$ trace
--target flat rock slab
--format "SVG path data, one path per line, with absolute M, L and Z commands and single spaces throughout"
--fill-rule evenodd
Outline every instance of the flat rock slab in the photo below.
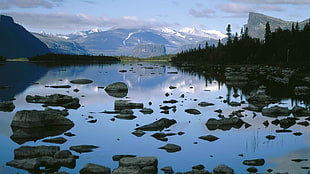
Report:
M 115 100 L 114 105 L 114 110 L 118 110 L 131 109 L 142 109 L 143 107 L 143 103 L 134 103 L 128 100 Z
M 149 124 L 136 128 L 136 130 L 149 131 L 160 131 L 171 126 L 172 125 L 176 123 L 176 120 L 172 119 L 171 120 L 166 118 L 161 118 L 161 119 Z
M 182 149 L 181 146 L 174 144 L 168 144 L 170 143 L 166 144 L 165 146 L 159 147 L 159 149 L 163 149 L 170 153 L 172 153 L 180 151 Z
M 244 165 L 253 166 L 263 166 L 265 164 L 265 160 L 263 159 L 254 159 L 252 160 L 244 160 L 243 163 Z
M 14 106 L 13 102 L 9 101 L 7 102 L 0 102 L 0 111 L 7 112 L 12 112 L 15 108 L 15 104 Z
M 287 107 L 283 107 L 275 106 L 273 107 L 267 108 L 263 108 L 262 110 L 262 114 L 265 116 L 275 117 L 282 116 L 288 116 L 292 113 L 291 112 Z
M 120 159 L 119 162 L 119 166 L 137 166 L 141 168 L 148 166 L 156 166 L 157 168 L 158 162 L 158 161 L 156 157 L 155 157 L 149 156 L 151 157 L 125 157 Z
M 195 109 L 185 109 L 185 113 L 186 112 L 190 114 L 197 115 L 201 114 L 201 112 L 199 110 Z
M 199 139 L 208 140 L 206 141 L 212 142 L 218 140 L 219 138 L 215 136 L 211 135 L 208 135 L 204 136 L 200 136 Z
M 111 169 L 107 167 L 96 164 L 90 163 L 88 163 L 80 170 L 80 174 L 109 174 L 111 173 Z
M 75 151 L 79 153 L 92 152 L 94 148 L 95 149 L 100 147 L 93 145 L 78 145 L 76 146 L 71 146 L 70 149 L 71 150 Z
M 79 104 L 79 100 L 80 99 L 69 96 L 61 94 L 53 94 L 48 96 L 44 96 L 34 95 L 35 96 L 27 95 L 26 97 L 26 101 L 29 103 L 41 103 L 45 105 L 46 106 L 61 106 L 67 109 L 78 109 L 81 105 Z
M 41 141 L 45 142 L 58 144 L 62 144 L 66 142 L 68 140 L 62 137 L 55 137 L 57 138 L 45 139 Z
M 76 80 L 71 80 L 70 83 L 75 84 L 88 84 L 93 83 L 93 81 L 88 79 L 74 79 Z

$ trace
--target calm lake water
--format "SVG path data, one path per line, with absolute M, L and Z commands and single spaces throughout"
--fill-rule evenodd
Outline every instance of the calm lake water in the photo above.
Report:
M 63 137 L 67 139 L 66 143 L 59 145 L 64 151 L 73 145 L 92 144 L 100 147 L 92 152 L 79 154 L 79 158 L 75 169 L 61 168 L 60 171 L 65 171 L 73 174 L 78 172 L 86 163 L 94 163 L 109 167 L 113 170 L 119 163 L 112 160 L 112 155 L 131 154 L 139 156 L 156 156 L 159 162 L 158 167 L 172 166 L 175 172 L 181 172 L 190 171 L 192 166 L 203 164 L 209 172 L 218 165 L 225 164 L 234 169 L 236 174 L 246 173 L 247 166 L 242 164 L 243 160 L 262 158 L 266 160 L 265 165 L 256 167 L 261 172 L 266 172 L 268 168 L 276 172 L 288 172 L 294 174 L 304 174 L 309 171 L 303 167 L 310 167 L 310 161 L 295 162 L 291 159 L 310 159 L 310 128 L 296 124 L 290 128 L 291 133 L 278 133 L 274 131 L 280 127 L 271 124 L 266 128 L 262 123 L 268 119 L 270 123 L 274 118 L 265 117 L 258 113 L 254 119 L 252 111 L 245 111 L 243 120 L 252 125 L 252 127 L 227 130 L 216 130 L 210 131 L 205 125 L 208 119 L 213 118 L 218 119 L 218 114 L 213 110 L 222 109 L 223 115 L 227 116 L 232 112 L 247 106 L 247 97 L 241 89 L 236 88 L 234 92 L 223 82 L 219 82 L 212 76 L 207 79 L 203 76 L 186 72 L 167 64 L 142 62 L 136 63 L 125 63 L 101 65 L 86 65 L 49 67 L 23 62 L 8 62 L 0 66 L 0 86 L 11 86 L 7 89 L 0 89 L 0 101 L 6 101 L 14 98 L 14 103 L 16 107 L 13 112 L 0 112 L 0 173 L 6 174 L 11 173 L 29 173 L 26 171 L 6 166 L 6 162 L 14 160 L 14 150 L 20 146 L 57 145 L 59 144 L 45 143 L 41 140 L 34 142 L 27 142 L 21 145 L 10 139 L 12 132 L 10 125 L 16 111 L 25 110 L 44 110 L 41 104 L 27 103 L 25 99 L 27 95 L 50 95 L 56 93 L 78 97 L 82 106 L 76 110 L 70 110 L 68 118 L 76 124 L 69 132 L 77 135 L 70 138 L 62 134 L 54 137 Z M 138 109 L 134 109 L 134 115 L 138 117 L 133 120 L 111 120 L 116 114 L 106 114 L 101 112 L 114 110 L 114 101 L 120 99 L 108 95 L 105 90 L 97 87 L 104 87 L 115 82 L 125 82 L 129 88 L 128 95 L 124 99 L 139 103 L 144 103 L 144 107 L 151 108 L 155 111 L 149 115 L 142 114 Z M 143 125 L 151 123 L 161 118 L 175 119 L 177 123 L 162 131 L 168 133 L 177 133 L 181 131 L 186 134 L 181 135 L 169 136 L 167 142 L 160 141 L 150 136 L 156 132 L 147 132 L 143 137 L 138 137 L 132 134 L 137 125 Z M 174 153 L 170 153 L 158 148 L 168 143 L 180 145 L 182 150 Z M 279 105 L 291 108 L 297 104 L 304 106 L 302 101 L 294 101 L 290 98 L 284 98 Z M 81 78 L 92 79 L 93 83 L 85 85 L 70 84 L 70 80 Z M 168 114 L 161 113 L 160 106 L 169 106 L 176 105 L 176 111 Z M 198 138 L 205 135 L 213 135 L 220 138 L 212 143 Z M 238 102 L 245 101 L 240 107 L 232 107 L 222 101 L 225 99 Z M 44 87 L 52 85 L 72 85 L 70 89 L 56 89 Z M 198 109 L 202 114 L 198 115 L 189 114 L 183 111 L 190 108 Z M 201 107 L 197 104 L 204 101 L 216 104 L 213 106 Z M 179 101 L 174 104 L 166 104 L 162 101 L 173 99 Z M 89 123 L 88 115 L 97 119 L 97 123 Z M 266 139 L 266 135 L 276 135 L 275 140 Z M 302 132 L 302 136 L 294 136 L 293 132 Z M 239 97 L 233 97 L 233 93 L 238 93 Z M 169 86 L 175 86 L 177 89 L 170 89 Z M 74 92 L 73 89 L 79 89 L 79 92 Z M 60 107 L 52 107 L 58 109 L 64 109 Z M 124 69 L 128 72 L 119 72 Z M 179 97 L 184 93 L 184 98 Z M 300 121 L 305 121 L 302 117 Z

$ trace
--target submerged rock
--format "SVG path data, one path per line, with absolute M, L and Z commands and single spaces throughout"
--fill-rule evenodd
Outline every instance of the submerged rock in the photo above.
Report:
M 198 105 L 202 107 L 212 106 L 216 104 L 205 102 L 200 102 Z
M 90 163 L 88 163 L 80 170 L 80 174 L 109 174 L 111 173 L 111 169 L 107 167 L 96 164 Z
M 133 115 L 133 111 L 129 109 L 123 109 L 125 110 L 121 110 L 119 115 L 113 116 L 116 118 L 120 119 L 131 120 L 136 118 L 137 117 Z
M 71 80 L 70 83 L 77 84 L 88 84 L 93 83 L 93 81 L 88 79 L 74 79 L 76 80 Z
M 242 127 L 242 126 L 245 122 L 241 119 L 237 117 L 233 117 L 229 118 L 222 118 L 218 120 L 213 118 L 209 119 L 206 124 L 206 125 L 209 130 L 214 130 L 218 129 L 225 130 L 231 130 L 229 129 L 234 128 L 238 129 Z
M 45 142 L 58 144 L 62 144 L 66 142 L 67 140 L 65 138 L 61 137 L 55 137 L 57 138 L 45 139 L 42 141 Z
M 127 84 L 126 84 L 122 82 L 115 82 L 117 83 L 113 83 L 109 85 L 105 88 L 105 92 L 106 91 L 108 95 L 118 98 L 122 98 L 127 96 L 128 92 L 128 88 Z
M 261 166 L 265 164 L 265 160 L 263 159 L 254 159 L 252 160 L 244 160 L 243 163 L 244 165 L 253 166 Z
M 171 144 L 169 143 L 164 146 L 158 148 L 160 149 L 163 149 L 170 153 L 172 153 L 180 151 L 182 149 L 181 146 L 175 144 Z
M 70 149 L 71 150 L 78 152 L 79 153 L 90 152 L 94 151 L 92 150 L 100 147 L 92 145 L 91 145 L 79 145 L 75 146 L 71 146 Z
M 160 131 L 171 126 L 172 125 L 176 123 L 176 120 L 172 119 L 171 120 L 166 118 L 161 118 L 161 119 L 152 123 L 136 128 L 136 130 L 151 131 Z
M 174 133 L 157 133 L 150 135 L 158 140 L 163 141 L 168 141 L 167 135 L 168 136 L 173 136 L 177 134 Z
M 201 114 L 201 112 L 199 110 L 195 109 L 185 109 L 185 113 L 186 112 L 190 114 L 197 115 Z
M 275 106 L 273 107 L 267 108 L 263 108 L 262 110 L 262 114 L 265 116 L 275 117 L 282 116 L 288 116 L 292 113 L 291 112 L 287 107 L 283 107 Z
M 41 103 L 47 106 L 61 106 L 67 109 L 77 109 L 81 106 L 79 103 L 79 99 L 77 98 L 73 98 L 73 97 L 61 94 L 52 94 L 54 95 L 45 96 L 33 95 L 35 96 L 27 95 L 26 97 L 26 101 L 29 103 Z
M 138 111 L 142 112 L 140 113 L 147 114 L 152 114 L 154 112 L 153 109 L 149 108 L 144 108 Z
M 0 102 L 0 111 L 8 112 L 12 112 L 15 108 L 15 104 L 14 106 L 13 102 L 9 101 L 10 102 Z
M 215 136 L 211 135 L 208 135 L 204 136 L 200 136 L 199 139 L 208 140 L 206 141 L 212 142 L 218 140 L 219 138 Z

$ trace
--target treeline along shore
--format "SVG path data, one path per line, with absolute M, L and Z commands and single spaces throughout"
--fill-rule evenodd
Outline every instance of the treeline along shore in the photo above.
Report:
M 120 59 L 116 57 L 110 56 L 104 56 L 98 55 L 100 56 L 88 55 L 78 55 L 62 54 L 58 54 L 48 53 L 50 54 L 46 54 L 32 57 L 28 58 L 30 60 L 28 61 L 41 62 L 66 62 L 70 63 L 85 62 L 95 62 L 112 61 L 120 61 Z
M 278 28 L 275 32 L 271 32 L 270 26 L 268 22 L 266 24 L 264 39 L 252 38 L 248 35 L 248 28 L 242 29 L 241 30 L 240 34 L 236 33 L 232 35 L 230 23 L 226 29 L 227 33 L 227 43 L 224 44 L 219 40 L 217 45 L 210 45 L 207 43 L 203 46 L 178 53 L 172 60 L 174 62 L 195 64 L 199 65 L 222 64 L 226 65 L 247 64 L 259 64 L 279 66 L 303 67 L 310 68 L 310 53 L 309 55 L 310 46 L 309 42 L 310 36 L 310 20 L 302 29 L 299 27 L 298 22 L 292 25 L 291 30 L 285 30 Z

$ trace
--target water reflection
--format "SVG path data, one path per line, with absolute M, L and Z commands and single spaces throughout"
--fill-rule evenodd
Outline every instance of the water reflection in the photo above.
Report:
M 247 97 L 258 88 L 257 83 L 251 83 L 239 85 L 227 84 L 225 78 L 224 69 L 219 68 L 197 73 L 191 70 L 180 69 L 170 65 L 157 63 L 119 63 L 121 64 L 60 66 L 45 68 L 46 72 L 39 78 L 32 81 L 39 84 L 26 86 L 18 93 L 11 93 L 11 98 L 15 97 L 16 109 L 11 113 L 1 113 L 6 119 L 0 118 L 10 130 L 10 123 L 16 111 L 22 110 L 43 109 L 40 104 L 27 103 L 25 99 L 27 95 L 49 95 L 57 93 L 68 95 L 79 98 L 82 106 L 76 110 L 70 110 L 68 118 L 74 122 L 75 126 L 69 131 L 77 136 L 70 137 L 66 136 L 67 142 L 61 145 L 61 149 L 69 149 L 70 146 L 84 144 L 92 144 L 100 147 L 94 152 L 79 154 L 75 169 L 61 168 L 60 171 L 66 171 L 70 173 L 77 173 L 85 164 L 90 162 L 107 166 L 113 169 L 117 167 L 117 163 L 112 161 L 112 156 L 119 154 L 133 154 L 139 156 L 157 156 L 159 161 L 159 168 L 166 166 L 172 166 L 175 172 L 183 172 L 191 170 L 192 165 L 204 164 L 207 170 L 212 171 L 214 167 L 223 163 L 233 168 L 236 173 L 244 173 L 248 167 L 242 164 L 243 160 L 255 158 L 263 158 L 268 161 L 264 166 L 258 167 L 259 172 L 266 172 L 268 168 L 276 169 L 281 165 L 269 159 L 278 158 L 286 154 L 303 149 L 309 145 L 305 142 L 309 134 L 308 128 L 300 125 L 294 125 L 290 128 L 293 133 L 275 133 L 278 126 L 271 124 L 267 127 L 262 123 L 267 120 L 270 124 L 275 118 L 264 117 L 260 112 L 254 115 L 252 111 L 242 111 L 242 120 L 252 126 L 247 127 L 243 124 L 239 127 L 230 127 L 229 132 L 218 129 L 210 130 L 205 124 L 210 118 L 219 119 L 219 114 L 215 110 L 222 109 L 221 115 L 227 118 L 234 111 L 240 110 L 247 105 Z M 102 111 L 114 111 L 114 102 L 121 99 L 107 94 L 104 88 L 115 82 L 125 82 L 128 86 L 128 94 L 123 99 L 138 103 L 142 103 L 145 107 L 152 108 L 154 112 L 146 116 L 137 109 L 132 109 L 135 120 L 113 119 L 117 114 Z M 20 146 L 10 140 L 7 133 L 1 132 L 0 141 L 4 143 L 0 146 L 8 150 L 5 156 L 0 159 L 4 173 L 13 173 L 17 172 L 24 173 L 24 171 L 5 166 L 5 163 L 13 159 L 13 151 Z M 131 133 L 139 126 L 149 124 L 162 118 L 174 119 L 177 123 L 168 128 L 161 131 L 149 131 L 139 138 Z M 284 96 L 277 104 L 292 107 L 297 104 L 305 106 L 306 101 L 288 98 Z M 181 146 L 182 150 L 175 153 L 168 153 L 158 149 L 168 143 L 173 143 Z M 181 135 L 169 136 L 167 142 L 160 141 L 152 137 L 155 133 L 177 133 L 185 132 Z M 84 85 L 70 84 L 71 79 L 92 79 L 93 83 Z M 34 142 L 30 141 L 23 144 L 30 146 L 47 145 L 41 137 Z M 216 141 L 210 142 L 197 138 L 210 134 L 220 138 Z M 192 115 L 184 111 L 191 108 L 201 111 L 201 115 Z M 69 85 L 72 87 L 55 89 L 44 87 L 53 85 Z M 161 106 L 173 107 L 168 114 L 162 114 Z M 200 101 L 215 104 L 207 107 L 199 106 Z M 275 140 L 266 139 L 266 135 L 276 135 Z M 31 65 L 33 72 L 43 67 Z M 230 106 L 230 102 L 238 102 L 241 106 Z M 176 99 L 176 103 L 164 103 L 162 102 Z M 294 132 L 302 132 L 303 136 L 294 136 Z M 59 106 L 54 109 L 64 109 Z M 305 118 L 300 118 L 300 121 L 305 121 Z M 96 119 L 94 123 L 88 121 Z M 296 168 L 296 173 L 300 172 Z M 168 88 L 172 86 L 177 88 Z M 47 135 L 53 137 L 56 135 Z

